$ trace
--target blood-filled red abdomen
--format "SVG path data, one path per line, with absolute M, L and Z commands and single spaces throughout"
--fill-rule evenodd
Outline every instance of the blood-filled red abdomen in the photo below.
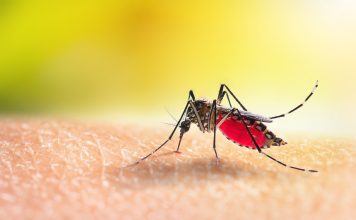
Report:
M 256 147 L 250 136 L 243 123 L 241 120 L 238 120 L 234 117 L 228 117 L 220 126 L 219 128 L 221 131 L 227 138 L 236 143 L 246 147 L 255 149 Z M 262 148 L 263 148 L 266 143 L 266 138 L 264 135 L 263 131 L 258 131 L 254 125 L 248 125 L 249 129 L 250 130 L 258 145 Z M 217 125 L 222 118 L 223 118 L 221 114 L 217 120 Z

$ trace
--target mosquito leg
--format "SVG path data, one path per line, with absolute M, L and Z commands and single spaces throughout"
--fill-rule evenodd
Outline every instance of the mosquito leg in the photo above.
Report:
M 189 102 L 191 98 L 194 102 L 195 99 L 195 96 L 192 90 L 190 90 L 188 96 L 188 100 Z M 176 118 L 169 112 L 167 108 L 165 108 L 166 111 L 175 122 L 178 122 Z M 175 124 L 173 124 L 162 122 L 165 124 L 171 125 L 175 126 Z
M 259 153 L 260 153 L 272 160 L 283 166 L 293 169 L 301 171 L 313 172 L 317 172 L 319 171 L 315 170 L 310 169 L 310 170 L 293 166 L 287 165 L 286 163 L 282 162 L 267 154 L 261 150 L 252 134 L 243 118 L 241 115 L 240 111 L 237 109 L 236 108 L 239 117 L 241 118 L 243 123 L 253 142 Z
M 251 132 L 248 127 L 245 121 L 240 112 L 236 107 L 235 110 L 236 110 L 239 117 L 240 118 L 241 118 L 242 123 L 243 121 L 244 126 L 253 142 L 256 147 L 256 148 L 260 154 L 262 152 L 261 149 L 257 143 Z
M 195 100 L 195 96 L 192 90 L 190 90 L 189 93 L 188 98 L 188 102 L 190 99 L 191 97 L 194 102 Z
M 237 103 L 238 101 L 238 103 L 244 111 L 248 111 L 247 110 L 243 105 L 232 92 L 226 84 L 221 84 L 219 91 L 217 102 L 219 104 L 220 104 L 224 94 L 224 86 L 227 90 L 232 96 Z
M 306 98 L 303 102 L 288 112 L 283 114 L 271 117 L 270 118 L 270 119 L 274 119 L 282 117 L 284 117 L 289 114 L 295 111 L 304 105 L 308 100 L 314 93 L 316 89 L 318 86 L 318 81 L 316 81 L 316 83 L 313 88 L 309 95 Z
M 217 115 L 216 100 L 214 100 L 212 106 L 212 108 L 214 112 L 214 130 L 213 147 L 215 154 L 217 162 L 219 161 L 219 159 L 216 149 L 216 119 Z
M 183 111 L 178 121 L 173 130 L 166 141 L 165 141 L 158 147 L 153 151 L 147 155 L 143 157 L 139 160 L 133 164 L 131 165 L 135 165 L 138 164 L 148 158 L 155 153 L 170 141 L 179 125 L 188 107 L 189 103 L 190 102 L 187 102 Z M 130 164 L 129 166 L 131 166 Z
M 195 107 L 195 106 L 191 100 L 188 102 L 193 110 L 194 113 L 197 118 L 198 124 L 200 128 L 200 129 L 204 134 L 205 130 L 200 117 L 198 112 Z
M 180 125 L 180 131 L 179 142 L 177 148 L 175 152 L 178 153 L 180 153 L 179 150 L 181 142 L 185 133 L 189 131 L 191 123 L 191 119 L 190 118 L 186 118 L 186 120 L 182 121 Z M 197 117 L 198 121 L 201 121 L 199 114 L 195 114 L 195 117 Z
M 208 117 L 208 128 L 207 129 L 209 133 L 211 130 L 211 122 L 212 116 L 214 109 L 214 101 L 209 112 Z
M 226 94 L 226 98 L 227 97 L 230 108 L 232 108 L 232 106 L 229 96 L 228 92 L 227 94 L 226 91 L 223 91 L 223 93 L 220 101 L 221 103 L 223 99 Z M 219 102 L 218 104 L 220 104 Z
M 217 126 L 218 129 L 222 123 L 225 122 L 225 121 L 228 117 L 229 116 L 235 111 L 234 107 L 232 110 L 231 108 L 231 111 L 226 114 L 219 122 L 216 126 Z
M 180 126 L 181 130 L 180 132 L 179 141 L 176 151 L 173 152 L 178 153 L 182 153 L 180 152 L 179 151 L 180 146 L 184 133 L 185 133 L 189 130 L 191 122 L 189 121 L 191 120 L 186 120 L 182 122 Z M 195 115 L 197 118 L 198 122 L 200 122 L 199 125 L 202 125 L 202 123 L 198 113 L 194 105 L 191 100 L 195 101 L 195 96 L 192 90 L 189 91 L 188 102 L 191 106 L 193 110 Z M 204 128 L 203 129 L 204 131 Z
M 190 118 L 186 118 L 185 120 L 181 122 L 180 127 L 181 128 L 180 133 L 179 141 L 178 146 L 175 152 L 178 153 L 180 153 L 179 150 L 180 145 L 184 134 L 190 129 L 191 120 Z M 189 105 L 190 103 L 191 108 L 193 111 L 194 115 L 197 119 L 199 126 L 202 132 L 205 132 L 205 129 L 202 123 L 202 121 L 199 114 L 196 109 L 195 106 L 191 100 L 189 100 Z

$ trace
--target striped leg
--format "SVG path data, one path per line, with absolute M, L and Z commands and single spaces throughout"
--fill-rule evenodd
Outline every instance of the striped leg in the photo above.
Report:
M 191 122 L 189 118 L 185 118 L 187 119 L 183 121 L 182 122 L 180 126 L 181 130 L 180 131 L 179 142 L 177 148 L 175 152 L 178 153 L 180 153 L 179 150 L 181 142 L 182 139 L 184 134 L 188 131 L 189 131 Z M 188 102 L 193 110 L 195 117 L 196 117 L 200 128 L 203 133 L 205 132 L 205 130 L 203 126 L 202 121 L 194 105 L 191 100 Z
M 186 104 L 184 109 L 178 121 L 173 130 L 166 141 L 165 141 L 158 147 L 153 151 L 136 162 L 126 167 L 136 165 L 148 158 L 159 150 L 164 146 L 170 141 L 179 125 L 182 120 L 182 119 L 185 114 L 188 107 L 191 102 L 191 97 L 194 101 L 195 99 L 195 98 L 194 94 L 192 90 L 189 91 L 188 101 Z M 181 137 L 179 142 L 180 144 L 181 139 Z M 178 147 L 179 149 L 179 146 Z
M 225 94 L 225 93 L 227 94 L 224 90 L 224 86 L 226 88 L 228 92 L 241 107 L 244 111 L 248 111 L 247 110 L 243 105 L 232 92 L 226 84 L 221 84 L 219 91 L 217 100 L 217 104 L 220 105 L 221 102 Z M 231 103 L 229 101 L 229 103 L 231 107 Z
M 192 90 L 190 90 L 189 93 L 188 98 L 188 102 L 191 98 L 194 102 L 195 100 L 195 96 Z
M 197 118 L 198 124 L 200 129 L 204 134 L 204 129 L 201 118 L 200 117 L 196 109 L 194 104 L 191 100 L 195 101 L 195 96 L 192 90 L 189 91 L 188 102 L 189 104 L 193 110 L 194 114 Z M 179 142 L 177 148 L 174 152 L 177 153 L 181 153 L 179 150 L 182 139 L 185 133 L 189 131 L 191 122 L 189 119 L 185 119 L 187 120 L 182 121 L 179 127 L 180 127 L 180 131 Z
M 212 106 L 212 110 L 214 113 L 214 132 L 213 147 L 217 162 L 219 161 L 219 159 L 216 149 L 216 126 L 217 128 L 216 124 L 217 112 L 216 104 L 216 100 L 214 100 Z
M 225 96 L 226 95 L 230 108 L 232 108 L 232 106 L 229 96 L 229 94 L 225 91 L 224 90 L 221 98 L 220 101 L 219 105 L 220 104 Z
M 301 171 L 315 172 L 319 172 L 316 170 L 310 170 L 293 166 L 288 165 L 276 159 L 262 151 L 256 141 L 248 127 L 245 121 L 246 120 L 241 120 L 243 123 L 249 135 L 256 147 L 259 153 L 260 153 L 272 160 L 284 166 L 289 168 L 294 169 Z M 239 110 L 237 109 L 236 108 L 239 117 L 241 117 L 243 119 L 241 115 Z
M 197 118 L 198 124 L 200 129 L 204 134 L 205 130 L 200 117 L 197 110 L 196 110 L 195 106 L 191 100 L 190 99 L 189 103 L 191 107 L 192 108 L 194 113 Z
M 315 91 L 318 86 L 318 81 L 316 81 L 316 83 L 311 92 L 302 103 L 297 106 L 288 112 L 284 114 L 279 115 L 271 117 L 270 118 L 270 119 L 274 119 L 282 117 L 284 117 L 289 114 L 295 111 L 304 105 L 304 103 L 308 101 L 309 98 L 313 95 Z

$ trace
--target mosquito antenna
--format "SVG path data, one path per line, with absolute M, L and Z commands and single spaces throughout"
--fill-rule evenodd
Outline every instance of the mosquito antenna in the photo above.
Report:
M 183 111 L 173 130 L 167 139 L 160 145 L 154 150 L 150 153 L 140 159 L 134 163 L 126 166 L 122 168 L 124 168 L 134 166 L 145 160 L 150 157 L 150 156 L 154 154 L 164 146 L 171 140 L 179 125 L 188 107 L 189 103 L 190 102 L 187 102 Z
M 176 124 L 169 123 L 165 122 L 160 122 L 163 124 L 172 126 L 176 126 Z
M 176 118 L 169 112 L 167 108 L 165 108 L 165 110 L 175 122 L 178 122 Z
M 260 152 L 264 155 L 270 159 L 286 167 L 294 169 L 301 171 L 313 172 L 317 172 L 319 171 L 315 170 L 310 169 L 310 170 L 302 168 L 291 166 L 284 163 L 265 153 L 266 152 Z
M 314 93 L 316 89 L 318 86 L 318 81 L 317 79 L 316 83 L 313 88 L 311 92 L 302 103 L 297 106 L 288 112 L 283 114 L 271 117 L 270 118 L 270 119 L 274 119 L 282 117 L 284 117 L 289 114 L 295 111 L 304 105 L 308 100 Z

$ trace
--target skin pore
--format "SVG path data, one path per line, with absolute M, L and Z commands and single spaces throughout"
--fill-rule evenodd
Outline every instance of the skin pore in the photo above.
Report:
M 144 126 L 133 124 L 110 123 L 61 119 L 1 118 L 0 126 L 0 219 L 190 219 L 194 218 L 207 219 L 355 219 L 356 189 L 353 174 L 355 167 L 354 157 L 356 151 L 352 140 L 307 136 L 286 136 L 289 144 L 282 147 L 273 147 L 264 151 L 290 164 L 319 170 L 319 173 L 306 173 L 288 169 L 273 162 L 254 151 L 237 146 L 227 140 L 219 132 L 217 136 L 217 149 L 221 161 L 217 165 L 212 147 L 212 134 L 201 134 L 195 126 L 185 135 L 180 148 L 181 154 L 173 153 L 178 143 L 178 134 L 163 148 L 147 160 L 136 166 L 123 168 L 153 150 L 167 138 L 171 130 L 169 126 Z

